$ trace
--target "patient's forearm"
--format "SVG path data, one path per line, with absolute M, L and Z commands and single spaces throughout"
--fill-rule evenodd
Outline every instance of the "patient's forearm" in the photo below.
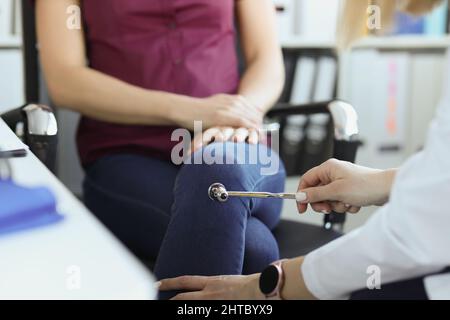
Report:
M 269 110 L 278 99 L 284 84 L 284 71 L 282 63 L 276 59 L 269 61 L 270 59 L 264 57 L 255 59 L 255 61 L 249 64 L 247 69 L 242 78 L 239 89 L 239 93 L 247 98 L 251 103 L 265 111 Z
M 114 123 L 140 125 L 170 125 L 175 124 L 171 116 L 175 107 L 188 104 L 192 98 L 184 96 L 168 93 L 143 89 L 86 67 L 66 67 L 65 70 L 59 70 L 58 75 L 54 75 L 49 83 L 50 93 L 55 103 L 59 106 L 71 109 L 93 118 Z
M 276 29 L 276 13 L 274 9 L 273 2 L 269 0 L 250 0 L 248 1 L 236 1 L 236 9 L 239 33 L 241 40 L 243 54 L 246 64 L 246 71 L 243 76 L 239 88 L 239 94 L 243 95 L 254 105 L 264 111 L 269 110 L 278 99 L 284 84 L 284 67 L 282 51 L 279 45 Z

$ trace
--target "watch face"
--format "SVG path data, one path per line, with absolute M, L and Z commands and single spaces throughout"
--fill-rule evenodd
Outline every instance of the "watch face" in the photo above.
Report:
M 278 284 L 279 280 L 279 273 L 278 269 L 274 266 L 268 266 L 262 273 L 260 277 L 260 289 L 263 294 L 268 295 L 272 294 L 276 288 Z

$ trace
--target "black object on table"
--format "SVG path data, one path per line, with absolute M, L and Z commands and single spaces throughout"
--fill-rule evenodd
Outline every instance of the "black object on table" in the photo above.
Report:
M 18 150 L 14 150 L 0 151 L 0 159 L 18 158 L 25 157 L 26 157 L 27 153 L 27 150 L 25 149 L 16 149 Z

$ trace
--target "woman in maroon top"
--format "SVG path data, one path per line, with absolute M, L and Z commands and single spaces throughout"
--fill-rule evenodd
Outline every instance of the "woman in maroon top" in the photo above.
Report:
M 275 178 L 260 176 L 257 165 L 242 168 L 238 165 L 176 166 L 170 162 L 171 150 L 177 142 L 170 141 L 175 128 L 194 129 L 194 121 L 201 121 L 206 133 L 195 140 L 194 151 L 199 152 L 212 142 L 247 143 L 247 149 L 256 147 L 258 140 L 257 130 L 261 125 L 264 113 L 274 104 L 283 86 L 283 63 L 275 32 L 275 12 L 272 0 L 36 0 L 37 25 L 41 59 L 51 97 L 56 105 L 77 111 L 83 115 L 77 136 L 80 157 L 87 174 L 84 186 L 86 203 L 97 216 L 138 255 L 153 259 L 159 254 L 156 273 L 165 277 L 188 273 L 224 274 L 260 271 L 267 261 L 251 262 L 253 256 L 266 260 L 276 258 L 272 244 L 273 240 L 263 228 L 270 229 L 277 223 L 280 204 L 262 210 L 268 218 L 259 217 L 254 211 L 254 203 L 230 202 L 228 210 L 250 213 L 245 219 L 237 221 L 242 235 L 233 239 L 233 244 L 223 244 L 224 239 L 208 239 L 195 233 L 209 234 L 209 227 L 203 221 L 211 212 L 223 210 L 205 199 L 207 184 L 223 179 L 239 188 L 262 188 L 264 180 L 271 179 L 272 189 L 282 189 L 284 173 L 282 166 Z M 245 73 L 239 77 L 236 49 L 235 21 L 238 27 L 246 65 Z M 174 189 L 181 188 L 180 193 L 201 192 L 196 198 L 182 200 Z M 192 224 L 177 228 L 177 210 Z M 197 242 L 199 237 L 209 246 L 200 250 Z M 259 218 L 255 230 L 250 221 L 255 217 Z M 261 243 L 256 245 L 248 244 L 250 237 Z M 222 250 L 222 261 L 213 256 Z M 189 263 L 182 255 L 189 252 Z M 220 230 L 212 230 L 214 235 L 220 234 Z M 197 243 L 197 250 L 190 250 Z M 219 229 L 229 228 L 222 224 Z M 194 232 L 187 236 L 186 230 Z

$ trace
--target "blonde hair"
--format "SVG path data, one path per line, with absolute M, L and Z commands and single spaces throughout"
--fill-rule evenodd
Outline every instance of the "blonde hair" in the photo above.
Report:
M 382 34 L 388 32 L 391 28 L 394 15 L 396 9 L 415 15 L 420 15 L 430 11 L 443 1 L 440 0 L 359 0 L 344 0 L 340 17 L 338 28 L 338 48 L 343 49 L 348 47 L 356 40 L 369 34 Z M 381 29 L 374 31 L 368 30 L 367 23 L 369 16 L 369 6 L 375 5 L 380 8 L 381 18 Z

